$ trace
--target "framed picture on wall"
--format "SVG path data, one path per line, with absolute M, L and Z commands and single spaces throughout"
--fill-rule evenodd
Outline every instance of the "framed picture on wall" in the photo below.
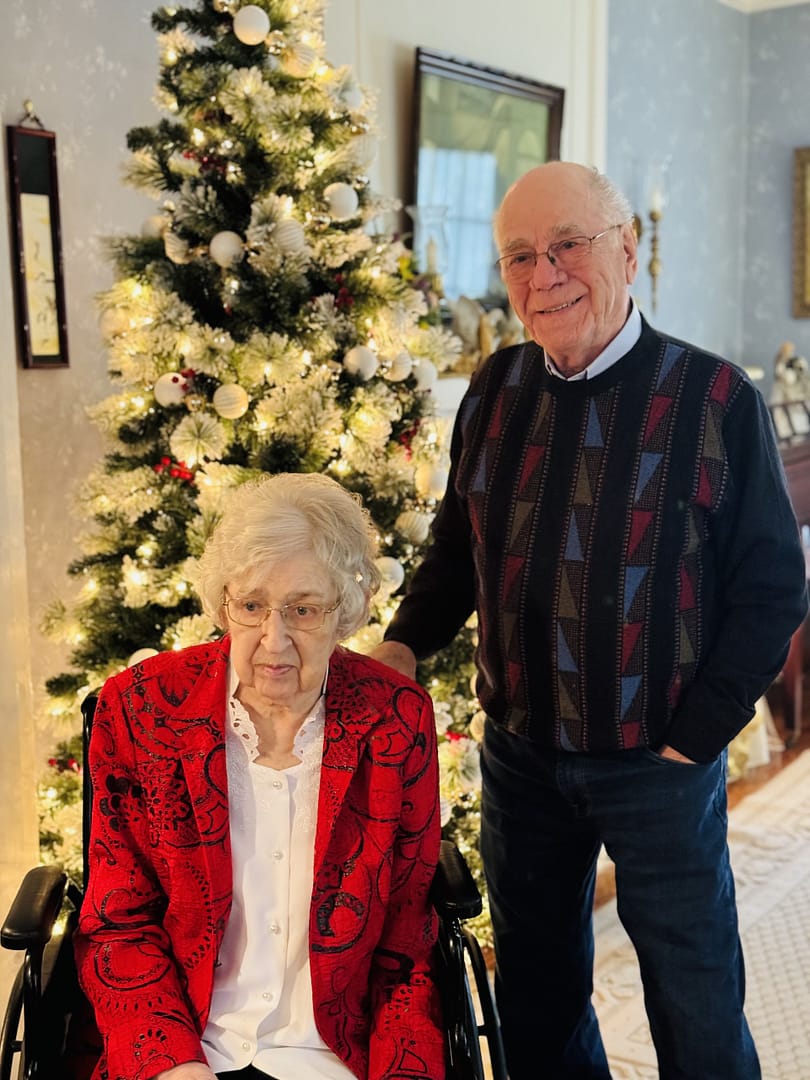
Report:
M 52 368 L 68 366 L 67 336 L 56 159 L 55 133 L 40 128 L 8 125 L 7 130 L 7 159 L 12 232 L 13 273 L 16 307 L 18 354 L 22 365 L 27 368 Z
M 777 438 L 780 442 L 789 441 L 801 441 L 810 435 L 810 413 L 807 402 L 797 401 L 769 405 L 769 409 Z

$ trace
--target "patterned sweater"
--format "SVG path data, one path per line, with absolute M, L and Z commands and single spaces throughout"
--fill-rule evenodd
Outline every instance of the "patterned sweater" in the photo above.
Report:
M 531 342 L 495 353 L 476 374 L 460 407 L 454 434 L 449 485 L 433 527 L 433 541 L 386 636 L 407 644 L 422 658 L 448 644 L 475 608 L 479 619 L 478 695 L 493 720 L 550 748 L 597 753 L 668 743 L 692 759 L 705 762 L 716 757 L 753 714 L 756 701 L 782 667 L 792 633 L 807 611 L 804 557 L 767 411 L 759 393 L 738 367 L 654 330 L 645 322 L 637 345 L 608 370 L 590 380 L 565 381 L 547 374 L 541 349 Z

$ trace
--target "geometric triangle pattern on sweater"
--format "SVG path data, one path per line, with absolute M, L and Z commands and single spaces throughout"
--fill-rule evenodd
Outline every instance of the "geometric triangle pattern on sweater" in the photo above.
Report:
M 644 731 L 645 682 L 645 653 L 644 636 L 650 629 L 644 620 L 649 607 L 649 594 L 652 587 L 651 571 L 659 538 L 654 533 L 653 521 L 660 521 L 659 505 L 665 477 L 671 428 L 675 417 L 675 402 L 684 370 L 685 349 L 669 341 L 658 360 L 658 368 L 642 428 L 643 432 L 628 526 L 624 565 L 620 674 L 621 699 L 619 705 L 622 744 L 626 749 L 638 745 Z

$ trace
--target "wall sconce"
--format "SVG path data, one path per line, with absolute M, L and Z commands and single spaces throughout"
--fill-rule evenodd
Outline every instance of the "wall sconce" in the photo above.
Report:
M 667 188 L 666 179 L 670 159 L 666 158 L 662 161 L 656 163 L 650 168 L 648 188 L 648 214 L 650 222 L 650 260 L 648 264 L 648 270 L 651 280 L 651 308 L 654 313 L 657 307 L 658 280 L 661 273 L 662 265 L 659 254 L 659 226 L 667 201 Z

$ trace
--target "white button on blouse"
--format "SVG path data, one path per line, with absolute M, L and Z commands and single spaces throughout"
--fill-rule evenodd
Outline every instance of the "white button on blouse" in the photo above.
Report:
M 209 1065 L 214 1072 L 240 1070 L 251 1064 L 273 1076 L 293 1080 L 355 1080 L 354 1075 L 324 1043 L 315 1025 L 309 959 L 309 917 L 313 878 L 313 857 L 325 715 L 322 697 L 296 735 L 293 751 L 300 763 L 282 771 L 258 764 L 258 737 L 248 714 L 235 695 L 239 680 L 231 669 L 226 738 L 226 751 L 233 874 L 232 908 L 216 966 L 211 1011 L 202 1039 Z

